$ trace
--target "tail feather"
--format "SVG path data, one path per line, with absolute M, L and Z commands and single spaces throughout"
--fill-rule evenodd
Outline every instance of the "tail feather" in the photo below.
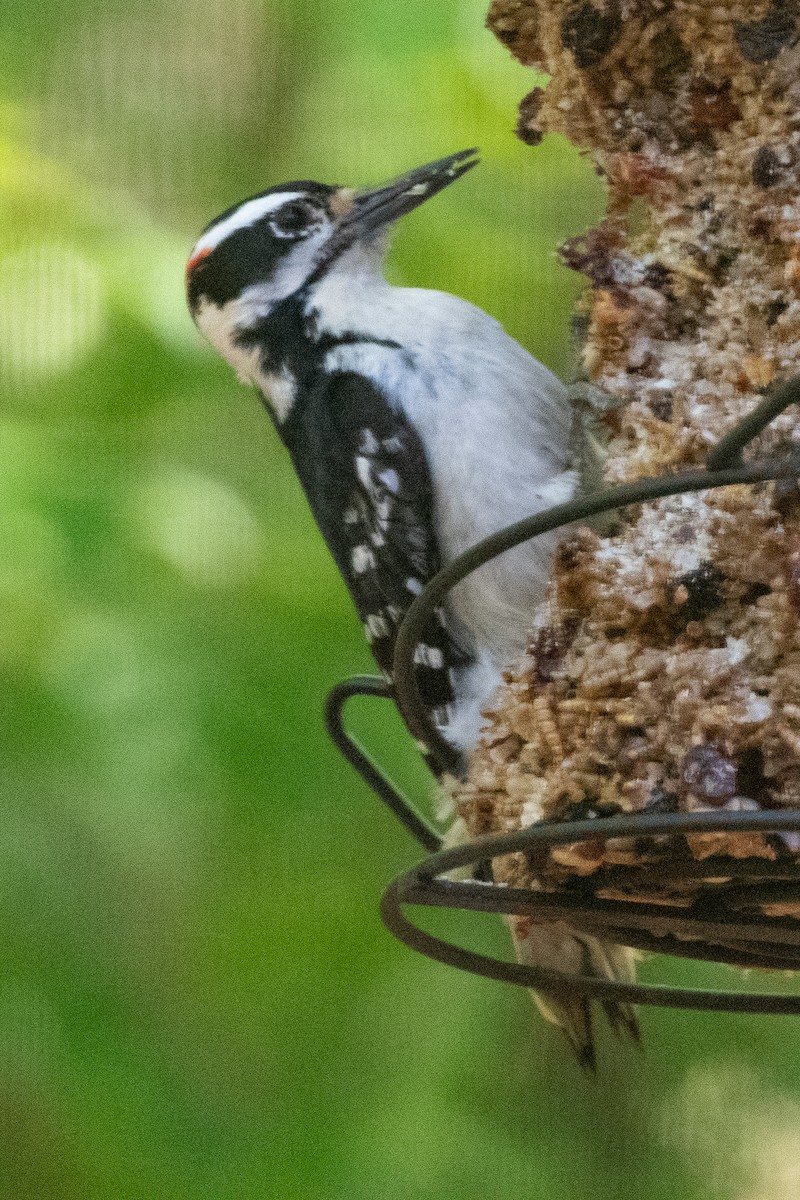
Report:
M 563 973 L 593 976 L 627 982 L 634 980 L 636 956 L 632 950 L 585 935 L 578 935 L 563 924 L 537 924 L 526 918 L 517 917 L 508 919 L 517 956 L 523 964 L 556 970 Z M 543 1017 L 560 1028 L 572 1047 L 581 1066 L 590 1072 L 596 1069 L 591 1001 L 579 994 L 531 992 L 532 997 Z M 635 1011 L 631 1005 L 605 999 L 601 1003 L 611 1027 L 617 1034 L 629 1036 L 636 1044 L 640 1044 L 640 1030 Z
M 592 1011 L 589 1002 L 578 996 L 559 995 L 531 991 L 530 995 L 542 1016 L 561 1031 L 570 1045 L 582 1069 L 592 1074 L 596 1071 L 596 1057 L 594 1044 Z
M 589 969 L 587 973 L 626 983 L 635 983 L 637 955 L 629 948 L 592 938 L 586 940 L 589 962 Z M 641 1032 L 636 1012 L 632 1005 L 605 1000 L 601 1002 L 612 1030 L 619 1035 L 627 1034 L 637 1045 L 641 1045 Z
M 529 918 L 508 916 L 506 920 L 511 932 L 517 957 L 522 964 L 546 968 L 568 974 L 593 976 L 629 983 L 635 982 L 637 954 L 630 949 L 586 935 L 577 934 L 562 923 L 544 924 L 532 922 Z M 593 1028 L 593 1011 L 591 1001 L 575 992 L 545 993 L 532 991 L 531 995 L 543 1017 L 561 1030 L 570 1044 L 582 1068 L 589 1072 L 596 1070 Z M 641 1044 L 639 1023 L 633 1006 L 609 1000 L 600 1001 L 612 1030 L 620 1036 L 628 1036 L 637 1046 Z M 459 845 L 471 840 L 465 822 L 460 818 L 453 820 L 454 805 L 452 788 L 446 779 L 439 789 L 439 818 L 452 821 L 444 839 L 444 846 Z M 473 877 L 473 868 L 466 867 L 451 873 L 449 878 L 460 879 Z

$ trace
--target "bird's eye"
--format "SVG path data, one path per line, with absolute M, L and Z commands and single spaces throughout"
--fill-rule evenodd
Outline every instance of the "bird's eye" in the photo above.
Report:
M 320 212 L 315 206 L 303 200 L 294 200 L 285 204 L 274 214 L 269 223 L 273 233 L 278 237 L 285 238 L 301 238 L 306 236 L 320 223 Z

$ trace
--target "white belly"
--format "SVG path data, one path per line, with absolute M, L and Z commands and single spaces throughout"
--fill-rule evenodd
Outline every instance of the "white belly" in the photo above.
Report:
M 455 319 L 428 342 L 411 344 L 407 353 L 372 344 L 342 346 L 331 352 L 329 364 L 363 373 L 399 405 L 417 429 L 425 447 L 434 487 L 436 532 L 444 565 L 485 537 L 527 515 L 568 499 L 577 484 L 569 453 L 571 415 L 565 389 L 561 382 L 509 337 L 492 318 L 460 300 L 447 296 L 447 308 Z M 446 605 L 456 621 L 465 649 L 487 649 L 504 666 L 520 649 L 547 580 L 556 535 L 546 535 L 506 553 L 476 571 L 452 592 Z M 441 326 L 442 305 L 438 293 L 411 292 L 411 297 L 437 297 L 436 314 Z M 421 315 L 414 328 L 426 328 Z M 404 298 L 405 290 L 393 290 Z
M 373 344 L 342 345 L 330 352 L 325 365 L 366 375 L 413 423 L 423 441 L 433 481 L 436 529 L 442 561 L 445 565 L 483 538 L 528 515 L 569 499 L 578 484 L 570 453 L 572 415 L 564 385 L 514 341 L 487 314 L 452 296 L 408 289 L 390 289 L 372 309 L 369 330 L 375 336 L 377 315 L 383 319 L 382 335 L 402 343 L 403 351 Z M 478 569 L 454 589 L 445 603 L 456 638 L 477 660 L 457 684 L 459 711 L 445 732 L 454 743 L 465 748 L 474 742 L 480 723 L 479 711 L 500 678 L 500 671 L 522 650 L 537 605 L 544 595 L 557 534 L 549 534 L 523 544 Z

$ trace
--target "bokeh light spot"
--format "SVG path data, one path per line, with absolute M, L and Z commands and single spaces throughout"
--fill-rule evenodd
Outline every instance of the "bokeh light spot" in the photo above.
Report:
M 254 516 L 239 495 L 215 480 L 186 470 L 174 470 L 154 476 L 139 487 L 135 500 L 135 520 L 147 543 L 178 572 L 197 586 L 214 588 L 235 586 L 257 575 L 264 558 L 262 533 Z
M 18 389 L 39 384 L 49 377 L 72 369 L 93 350 L 102 337 L 104 325 L 100 277 L 95 267 L 75 250 L 64 245 L 43 243 L 32 245 L 0 258 L 0 384 Z

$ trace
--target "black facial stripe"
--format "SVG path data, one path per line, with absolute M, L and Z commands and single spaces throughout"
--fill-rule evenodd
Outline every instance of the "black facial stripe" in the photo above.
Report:
M 365 344 L 381 345 L 394 350 L 402 350 L 401 344 L 392 340 L 374 337 L 354 331 L 335 335 L 315 329 L 313 317 L 306 311 L 307 297 L 306 289 L 302 289 L 279 303 L 253 327 L 242 331 L 236 336 L 237 343 L 245 348 L 258 347 L 262 353 L 262 363 L 265 369 L 276 373 L 285 369 L 298 384 L 298 403 L 302 402 L 302 395 L 312 384 L 313 379 L 322 371 L 323 360 L 326 354 L 340 345 Z M 291 434 L 287 428 L 283 432 L 286 438 Z
M 401 344 L 391 339 L 380 338 L 354 332 L 334 336 L 330 334 L 325 334 L 318 339 L 317 344 L 322 354 L 340 345 L 363 344 L 369 344 L 378 345 L 394 349 L 401 350 Z
M 285 367 L 295 380 L 304 385 L 316 372 L 320 365 L 320 358 L 314 342 L 307 337 L 304 307 L 304 293 L 302 289 L 277 304 L 269 313 L 251 328 L 243 330 L 236 336 L 237 343 L 245 348 L 258 347 L 262 353 L 262 363 L 265 368 L 276 373 Z
M 196 307 L 202 295 L 220 308 L 239 295 L 248 287 L 270 277 L 278 263 L 293 243 L 277 241 L 263 231 L 264 217 L 256 223 L 233 232 L 194 267 L 188 279 L 188 299 L 190 308 Z
M 296 243 L 296 239 L 276 236 L 269 225 L 275 214 L 267 213 L 257 221 L 230 234 L 194 266 L 187 281 L 187 293 L 190 309 L 195 310 L 203 295 L 220 307 L 254 284 L 269 279 L 283 257 L 289 254 Z M 271 195 L 297 193 L 331 217 L 330 198 L 339 188 L 310 181 L 290 181 L 239 202 L 216 217 L 202 232 L 200 237 L 224 221 L 251 201 Z

